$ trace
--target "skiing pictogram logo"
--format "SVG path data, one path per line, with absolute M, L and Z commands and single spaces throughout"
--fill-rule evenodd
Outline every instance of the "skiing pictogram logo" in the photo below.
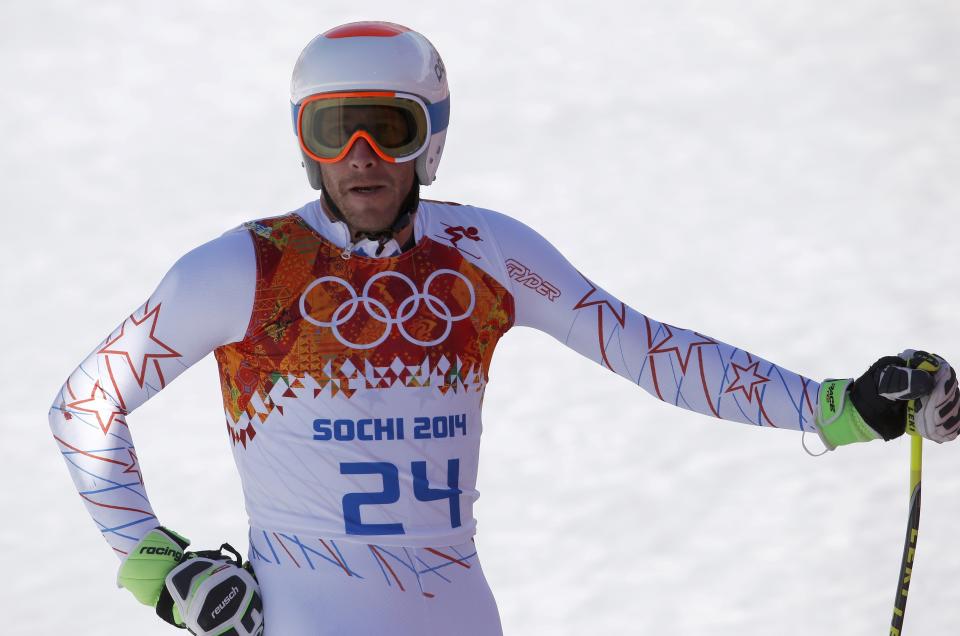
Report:
M 478 242 L 483 241 L 479 234 L 478 228 L 474 226 L 452 226 L 444 223 L 445 229 L 445 235 L 435 235 L 435 237 L 447 241 L 460 252 L 468 255 L 475 259 L 479 259 L 479 256 L 470 252 L 457 244 L 462 240 L 467 239 L 473 242 Z

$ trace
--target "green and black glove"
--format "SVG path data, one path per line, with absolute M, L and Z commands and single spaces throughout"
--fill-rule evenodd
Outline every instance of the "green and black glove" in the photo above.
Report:
M 878 439 L 891 440 L 906 432 L 909 418 L 914 417 L 914 429 L 924 437 L 940 443 L 954 439 L 960 431 L 960 395 L 955 372 L 947 362 L 939 356 L 921 351 L 908 350 L 897 356 L 882 357 L 857 379 L 826 379 L 820 387 L 816 419 L 818 431 L 825 445 L 831 450 L 841 445 Z
M 263 632 L 263 607 L 259 587 L 250 563 L 244 565 L 240 556 L 229 544 L 223 544 L 219 550 L 187 552 L 189 540 L 166 528 L 159 526 L 147 533 L 134 547 L 121 565 L 118 575 L 118 585 L 131 591 L 140 602 L 154 608 L 159 617 L 174 626 L 187 629 L 198 636 L 226 635 L 257 636 Z M 222 553 L 225 549 L 233 558 Z

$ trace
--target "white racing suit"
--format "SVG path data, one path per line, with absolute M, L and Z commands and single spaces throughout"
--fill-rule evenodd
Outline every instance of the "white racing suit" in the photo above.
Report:
M 414 218 L 416 245 L 401 254 L 392 243 L 386 254 L 375 258 L 370 243 L 351 247 L 344 224 L 329 221 L 316 201 L 291 214 L 250 222 L 188 253 L 175 264 L 152 295 L 101 342 L 70 376 L 50 408 L 50 426 L 82 499 L 105 539 L 120 557 L 158 522 L 145 492 L 127 416 L 211 351 L 219 366 L 225 417 L 249 517 L 249 556 L 262 586 L 267 636 L 334 634 L 499 634 L 499 617 L 472 544 L 482 402 L 491 356 L 500 337 L 514 325 L 537 328 L 664 401 L 692 411 L 749 424 L 812 431 L 818 384 L 740 349 L 694 331 L 662 323 L 633 310 L 580 273 L 544 238 L 509 216 L 474 207 L 423 200 Z

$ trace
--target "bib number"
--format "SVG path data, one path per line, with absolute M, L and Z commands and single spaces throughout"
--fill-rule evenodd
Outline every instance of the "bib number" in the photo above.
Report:
M 396 465 L 386 462 L 347 462 L 340 464 L 340 473 L 344 475 L 358 475 L 365 474 L 380 475 L 382 480 L 382 490 L 375 492 L 358 492 L 345 494 L 342 499 L 342 506 L 346 535 L 401 535 L 406 533 L 402 523 L 364 523 L 361 518 L 360 507 L 366 505 L 385 505 L 398 502 L 400 498 L 399 470 Z M 453 529 L 461 526 L 459 475 L 459 458 L 455 458 L 447 460 L 447 488 L 431 488 L 427 474 L 427 461 L 411 461 L 414 496 L 418 501 L 427 502 L 449 499 L 450 522 Z

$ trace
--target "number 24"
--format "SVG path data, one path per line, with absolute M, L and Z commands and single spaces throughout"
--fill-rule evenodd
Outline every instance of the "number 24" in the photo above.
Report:
M 383 489 L 378 492 L 362 492 L 345 494 L 342 499 L 342 504 L 346 533 L 353 535 L 389 535 L 406 534 L 402 523 L 363 523 L 360 514 L 360 505 L 381 505 L 394 503 L 400 500 L 399 472 L 396 465 L 386 462 L 349 462 L 340 464 L 340 473 L 344 475 L 375 474 L 381 475 L 383 482 Z M 411 461 L 411 471 L 413 478 L 414 495 L 418 501 L 429 502 L 444 499 L 449 499 L 451 528 L 461 527 L 459 476 L 459 458 L 454 458 L 447 461 L 447 488 L 431 488 L 427 476 L 427 463 L 423 461 Z

